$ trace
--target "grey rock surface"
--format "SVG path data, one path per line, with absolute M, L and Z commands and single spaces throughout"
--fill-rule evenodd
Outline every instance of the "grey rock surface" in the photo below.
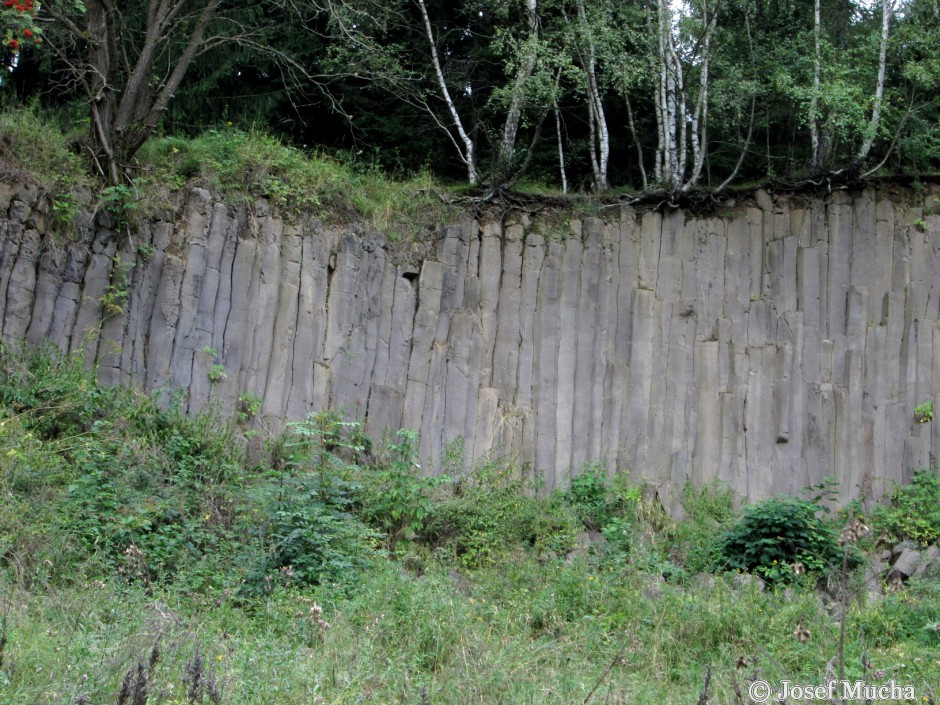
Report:
M 213 406 L 232 414 L 245 394 L 262 400 L 257 426 L 265 430 L 327 408 L 365 419 L 373 437 L 404 426 L 420 431 L 422 466 L 435 473 L 462 448 L 465 468 L 478 459 L 506 454 L 547 489 L 564 484 L 588 462 L 646 480 L 673 506 L 686 482 L 719 479 L 750 499 L 798 491 L 835 474 L 843 497 L 881 497 L 893 481 L 907 482 L 915 469 L 937 462 L 940 423 L 916 424 L 913 408 L 930 400 L 940 408 L 940 217 L 926 218 L 926 232 L 919 232 L 923 204 L 940 194 L 936 187 L 895 200 L 873 191 L 796 198 L 760 192 L 709 217 L 621 209 L 605 219 L 475 221 L 467 217 L 427 235 L 433 243 L 424 262 L 397 261 L 382 234 L 363 224 L 329 227 L 312 217 L 284 218 L 263 201 L 235 208 L 196 188 L 178 211 L 140 224 L 130 241 L 87 217 L 78 224 L 84 241 L 63 245 L 47 227 L 40 192 L 0 183 L 0 335 L 5 341 L 50 342 L 64 350 L 80 351 L 107 383 L 132 382 L 148 390 L 183 389 L 191 413 Z

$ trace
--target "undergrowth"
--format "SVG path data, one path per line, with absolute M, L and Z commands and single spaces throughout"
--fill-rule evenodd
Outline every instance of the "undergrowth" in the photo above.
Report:
M 232 427 L 211 415 L 193 418 L 129 389 L 100 387 L 75 355 L 0 348 L 0 663 L 0 703 L 239 703 L 456 703 L 697 703 L 742 703 L 750 679 L 824 683 L 838 657 L 847 679 L 910 684 L 930 703 L 940 670 L 940 582 L 929 576 L 868 603 L 862 570 L 850 568 L 848 545 L 830 550 L 841 522 L 814 500 L 770 500 L 741 509 L 728 489 L 718 484 L 685 490 L 682 521 L 673 520 L 650 491 L 625 471 L 610 477 L 602 464 L 584 467 L 566 490 L 539 496 L 511 463 L 491 459 L 467 472 L 455 461 L 442 476 L 418 467 L 415 435 L 407 431 L 380 444 L 369 440 L 362 425 L 332 412 L 311 415 L 271 441 L 264 463 L 245 465 Z M 901 531 L 900 509 L 930 490 L 929 476 L 911 489 L 898 489 L 889 513 L 871 516 L 872 534 Z M 803 562 L 805 571 L 782 579 L 772 572 L 782 561 Z

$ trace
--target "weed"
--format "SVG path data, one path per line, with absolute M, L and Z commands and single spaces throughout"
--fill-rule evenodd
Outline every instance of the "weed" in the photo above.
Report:
M 106 212 L 113 216 L 118 230 L 126 230 L 130 225 L 130 218 L 138 209 L 137 197 L 135 192 L 125 184 L 105 187 L 101 192 L 102 204 Z
M 243 392 L 238 397 L 238 408 L 237 410 L 239 421 L 245 423 L 258 415 L 262 407 L 263 401 L 262 397 L 252 392 Z
M 210 381 L 214 383 L 223 381 L 228 378 L 224 364 L 215 363 L 210 368 L 208 374 Z
M 129 295 L 129 287 L 130 273 L 134 266 L 132 262 L 125 261 L 116 253 L 112 258 L 111 277 L 106 291 L 100 299 L 104 320 L 117 316 L 123 315 L 125 304 Z
M 914 419 L 916 423 L 922 424 L 931 422 L 933 418 L 933 400 L 929 400 L 915 407 Z
M 429 491 L 440 482 L 446 482 L 446 478 L 433 479 L 421 476 L 421 468 L 417 461 L 418 436 L 413 430 L 402 430 L 397 433 L 397 443 L 388 443 L 386 457 L 381 459 L 374 477 L 368 502 L 368 513 L 374 523 L 386 533 L 390 555 L 395 555 L 399 541 L 421 530 L 425 520 L 430 513 Z
M 571 479 L 570 486 L 565 495 L 565 499 L 574 509 L 579 518 L 586 527 L 593 530 L 597 530 L 603 527 L 609 519 L 608 496 L 608 483 L 605 469 L 599 464 L 587 466 Z

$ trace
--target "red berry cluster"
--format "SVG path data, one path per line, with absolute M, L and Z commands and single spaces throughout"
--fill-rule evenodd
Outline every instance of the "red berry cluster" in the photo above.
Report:
M 39 34 L 39 30 L 32 26 L 32 20 L 35 16 L 38 8 L 35 0 L 2 0 L 2 14 L 14 13 L 16 20 L 2 24 L 13 25 L 7 30 L 6 43 L 7 48 L 14 52 L 18 51 L 23 42 L 30 41 L 36 45 L 42 44 L 42 38 Z

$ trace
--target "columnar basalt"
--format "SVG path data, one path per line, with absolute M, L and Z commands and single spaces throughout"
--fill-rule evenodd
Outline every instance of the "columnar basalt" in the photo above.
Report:
M 366 420 L 373 435 L 403 426 L 419 430 L 425 468 L 439 469 L 446 446 L 461 439 L 467 460 L 508 452 L 551 489 L 589 461 L 648 479 L 670 498 L 688 481 L 723 480 L 748 498 L 795 492 L 830 475 L 838 478 L 843 497 L 883 495 L 887 484 L 935 461 L 940 442 L 940 422 L 917 423 L 914 407 L 940 397 L 940 218 L 931 207 L 940 191 L 891 197 L 871 191 L 809 198 L 775 198 L 764 192 L 709 217 L 622 209 L 604 220 L 589 217 L 552 226 L 520 217 L 501 223 L 466 220 L 439 228 L 425 261 L 416 266 L 393 262 L 382 235 L 361 224 L 329 228 L 314 218 L 282 219 L 263 202 L 236 209 L 195 188 L 179 211 L 141 222 L 129 236 L 115 232 L 107 218 L 83 219 L 80 242 L 64 246 L 48 231 L 49 200 L 30 186 L 0 184 L 0 331 L 4 340 L 50 341 L 65 351 L 81 350 L 106 383 L 133 382 L 148 390 L 183 388 L 191 412 L 213 404 L 230 414 L 246 393 L 263 400 L 260 414 L 268 420 L 299 419 L 311 411 L 331 408 Z

